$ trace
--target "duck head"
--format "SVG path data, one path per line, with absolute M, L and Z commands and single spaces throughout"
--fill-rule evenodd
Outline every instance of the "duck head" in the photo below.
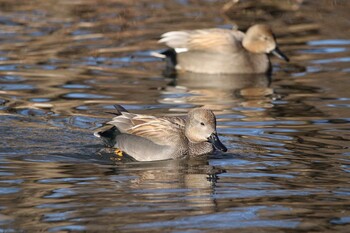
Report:
M 226 152 L 227 148 L 222 144 L 217 134 L 216 129 L 216 120 L 215 116 L 213 112 L 207 109 L 196 108 L 192 110 L 188 113 L 185 129 L 185 134 L 188 139 L 193 143 L 209 142 L 217 149 Z
M 255 53 L 261 53 L 272 54 L 288 62 L 289 58 L 280 51 L 277 45 L 277 43 L 274 35 L 270 27 L 264 24 L 258 24 L 251 26 L 247 31 L 245 36 L 242 42 L 244 48 L 250 52 Z

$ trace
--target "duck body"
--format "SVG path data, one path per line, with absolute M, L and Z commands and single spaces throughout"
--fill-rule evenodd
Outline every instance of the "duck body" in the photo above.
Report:
M 177 54 L 178 63 L 175 67 L 177 71 L 184 72 L 188 71 L 191 72 L 198 73 L 215 74 L 219 73 L 224 74 L 233 74 L 238 72 L 242 74 L 261 73 L 268 73 L 271 67 L 270 62 L 266 54 L 252 54 L 248 52 L 244 51 L 237 53 L 226 54 L 216 53 L 211 53 L 205 52 L 196 51 L 192 52 L 188 52 L 182 53 Z
M 216 148 L 226 152 L 226 147 L 220 141 L 216 133 L 216 125 L 215 116 L 210 110 L 202 109 L 197 109 L 191 110 L 187 116 L 183 117 L 159 117 L 129 113 L 122 106 L 117 106 L 117 115 L 108 124 L 114 126 L 110 129 L 95 132 L 94 135 L 102 139 L 107 146 L 117 148 L 139 161 L 148 161 L 172 159 L 183 157 L 187 155 L 192 156 L 198 156 L 210 153 Z
M 288 58 L 278 49 L 276 41 L 271 29 L 266 25 L 260 23 L 249 28 L 246 33 L 237 30 L 219 29 L 220 28 L 195 30 L 175 31 L 164 33 L 159 41 L 160 43 L 164 43 L 176 52 L 172 53 L 167 52 L 163 53 L 163 57 L 176 56 L 176 58 L 172 57 L 170 60 L 178 71 L 186 71 L 199 73 L 216 74 L 227 74 L 240 73 L 244 74 L 251 73 L 269 73 L 271 70 L 271 65 L 268 54 L 272 53 L 288 62 Z

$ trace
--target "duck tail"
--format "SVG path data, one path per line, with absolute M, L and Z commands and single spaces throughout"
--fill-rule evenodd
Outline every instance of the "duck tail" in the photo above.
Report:
M 113 105 L 116 111 L 114 112 L 105 112 L 111 114 L 112 114 L 117 116 L 122 115 L 123 112 L 128 112 L 125 108 L 120 105 L 116 105 L 118 104 L 114 105 Z
M 151 52 L 151 56 L 152 56 L 164 59 L 166 63 L 166 69 L 174 69 L 177 63 L 177 54 L 175 50 L 176 49 L 170 48 L 168 49 L 163 51 L 158 53 L 159 52 Z
M 108 124 L 106 124 L 100 128 L 96 131 L 94 132 L 94 136 L 100 138 L 102 138 L 101 139 L 107 147 L 113 147 L 116 143 L 116 137 L 121 133 L 119 129 L 115 126 L 112 126 Z M 117 105 L 113 105 L 116 111 L 114 112 L 106 112 L 108 113 L 118 116 L 122 115 L 123 112 L 128 112 L 123 106 L 119 105 L 115 104 Z
M 120 133 L 120 132 L 116 126 L 109 127 L 111 126 L 109 125 L 108 124 L 109 128 L 106 129 L 107 126 L 101 128 L 97 131 L 94 132 L 94 136 L 100 138 L 107 147 L 113 147 L 116 143 L 116 138 Z

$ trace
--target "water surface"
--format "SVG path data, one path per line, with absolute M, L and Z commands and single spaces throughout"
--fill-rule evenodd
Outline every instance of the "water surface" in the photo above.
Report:
M 222 0 L 200 1 L 121 0 L 49 1 L 38 0 L 24 1 L 0 0 L 0 9 L 0 230 L 8 232 L 347 232 L 350 222 L 350 159 L 350 95 L 349 88 L 350 36 L 348 16 L 350 5 L 349 1 L 245 1 L 236 5 Z M 151 51 L 160 51 L 163 47 L 156 42 L 160 34 L 170 30 L 236 26 L 243 30 L 256 22 L 265 22 L 273 26 L 281 48 L 291 59 L 290 64 L 273 58 L 274 70 L 272 77 L 261 75 L 237 75 L 216 77 L 192 74 L 182 74 L 175 78 L 162 75 L 164 64 L 160 59 L 149 56 Z M 229 150 L 225 155 L 211 155 L 203 158 L 143 163 L 115 159 L 91 133 L 109 118 L 114 104 L 119 104 L 136 113 L 159 115 L 180 115 L 197 106 L 205 106 L 212 109 L 218 117 L 218 133 Z

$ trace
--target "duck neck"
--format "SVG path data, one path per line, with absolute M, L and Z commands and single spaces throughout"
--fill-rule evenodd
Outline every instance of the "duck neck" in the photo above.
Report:
M 189 141 L 189 155 L 192 156 L 197 156 L 207 154 L 212 152 L 213 151 L 213 147 L 211 143 L 207 142 L 194 143 Z
M 253 68 L 254 66 L 254 71 L 257 73 L 268 73 L 268 72 L 271 68 L 271 64 L 269 59 L 267 55 L 268 54 L 258 54 L 250 53 L 249 56 L 250 63 Z

